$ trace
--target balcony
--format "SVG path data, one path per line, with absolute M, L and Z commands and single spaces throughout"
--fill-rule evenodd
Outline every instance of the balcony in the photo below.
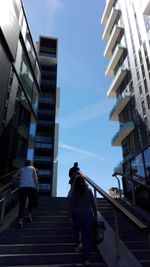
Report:
M 55 104 L 55 100 L 51 98 L 39 98 L 39 103 L 46 104 Z
M 114 174 L 115 172 L 122 173 L 123 173 L 123 161 L 120 161 L 116 166 L 114 169 Z
M 48 161 L 48 163 L 52 161 L 52 157 L 47 157 L 43 156 L 45 157 L 41 156 L 35 156 L 34 158 L 34 162 L 45 163 L 47 163 Z
M 46 65 L 56 65 L 57 63 L 57 59 L 56 55 L 52 54 L 54 55 L 52 55 L 45 53 L 40 52 L 40 53 L 38 57 L 41 64 Z
M 116 134 L 113 138 L 111 144 L 113 146 L 121 146 L 122 141 L 133 131 L 134 127 L 134 123 L 132 122 L 128 122 L 123 124 L 122 124 L 119 131 Z
M 39 149 L 43 151 L 43 149 L 46 150 L 52 150 L 53 149 L 53 145 L 52 144 L 44 143 L 35 143 L 35 149 Z
M 22 126 L 18 126 L 17 131 L 17 133 L 25 139 L 27 140 L 28 138 L 28 130 L 29 130 L 27 126 L 25 125 L 20 125 Z
M 115 0 L 108 0 L 106 3 L 106 4 L 103 14 L 101 21 L 101 25 L 102 24 L 106 25 L 108 18 L 110 14 L 112 8 L 115 2 Z
M 119 16 L 120 10 L 118 10 L 114 8 L 113 7 L 111 12 L 105 28 L 102 38 L 102 40 L 108 41 L 109 37 L 110 37 L 111 31 L 115 23 L 117 17 Z
M 45 136 L 36 136 L 36 142 L 41 142 L 48 143 L 52 143 L 53 142 L 53 138 Z
M 40 177 L 41 176 L 48 176 L 52 175 L 52 171 L 51 170 L 47 170 L 43 169 L 45 170 L 39 170 Z
M 55 124 L 52 122 L 48 120 L 47 121 L 45 120 L 39 120 L 37 121 L 37 125 L 38 127 L 42 126 L 43 128 L 47 127 L 45 128 L 50 128 L 54 126 Z
M 112 56 L 112 52 L 113 48 L 116 43 L 117 39 L 118 39 L 119 35 L 123 35 L 124 31 L 124 28 L 121 27 L 117 25 L 115 25 L 113 29 L 109 38 L 108 42 L 104 51 L 104 57 L 110 57 Z
M 124 92 L 117 100 L 116 105 L 115 105 L 110 113 L 109 118 L 111 120 L 119 120 L 119 118 L 118 117 L 121 112 L 127 104 L 129 101 L 131 97 L 131 96 L 130 92 Z
M 105 76 L 110 76 L 110 77 L 114 76 L 114 70 L 118 63 L 121 57 L 125 51 L 126 50 L 125 47 L 124 47 L 119 44 L 115 49 L 111 59 L 107 68 L 105 72 Z
M 107 93 L 107 97 L 114 98 L 116 97 L 116 92 L 120 85 L 123 80 L 127 74 L 128 73 L 128 69 L 124 68 L 125 67 L 120 67 L 113 80 Z

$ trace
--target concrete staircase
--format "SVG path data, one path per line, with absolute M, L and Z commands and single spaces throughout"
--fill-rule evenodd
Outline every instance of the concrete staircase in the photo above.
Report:
M 148 243 L 148 233 L 140 232 L 137 227 L 133 225 L 130 221 L 120 214 L 118 214 L 119 222 L 120 239 L 123 241 L 126 246 L 133 254 L 140 264 L 144 267 L 150 267 L 150 249 Z M 100 211 L 105 220 L 109 223 L 109 224 L 114 230 L 114 223 L 113 210 L 111 206 L 106 200 L 102 199 L 101 199 L 99 200 L 98 201 L 98 208 Z M 129 210 L 134 214 L 138 215 L 139 218 L 143 220 L 145 223 L 149 221 L 149 226 L 150 224 L 150 214 L 144 212 L 140 212 L 139 215 L 138 214 L 138 209 L 135 210 L 133 207 L 129 206 Z M 128 208 L 128 205 L 123 205 L 127 208 Z M 131 267 L 135 267 L 137 266 L 133 266 L 128 265 Z
M 24 266 L 32 267 L 30 266 L 55 267 L 66 267 L 85 266 L 82 264 L 83 260 L 83 253 L 75 253 L 74 250 L 75 246 L 72 234 L 72 228 L 68 220 L 68 210 L 69 200 L 65 198 L 57 197 L 59 198 L 51 198 L 47 196 L 41 196 L 39 202 L 39 206 L 33 213 L 33 222 L 24 222 L 24 229 L 16 229 L 16 222 L 13 222 L 9 228 L 0 234 L 0 266 L 12 266 L 10 267 L 18 266 L 20 267 Z M 102 257 L 98 251 L 92 251 L 91 256 L 91 262 L 90 266 L 94 267 L 98 266 L 101 267 L 106 267 Z

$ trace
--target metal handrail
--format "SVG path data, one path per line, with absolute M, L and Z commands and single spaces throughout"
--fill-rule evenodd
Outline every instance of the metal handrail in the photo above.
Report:
M 12 191 L 7 192 L 7 189 L 11 188 L 12 185 L 15 184 L 18 179 L 18 177 L 14 177 L 13 179 L 0 187 L 0 193 L 4 192 L 5 193 L 6 191 L 6 195 L 0 199 L 0 224 L 4 223 L 3 222 L 4 217 L 5 213 L 5 210 L 7 202 L 13 194 L 14 195 L 18 190 L 18 186 L 15 187 L 17 188 L 12 189 Z M 13 176 L 16 172 L 17 171 L 13 171 L 11 172 L 10 172 L 0 177 L 0 181 L 2 180 L 6 177 Z
M 8 199 L 18 191 L 19 187 L 18 187 L 13 190 L 11 192 L 1 199 L 0 200 L 1 209 L 0 212 L 0 224 L 4 224 L 3 223 L 5 212 L 5 210 Z
M 150 239 L 150 227 L 145 224 L 139 219 L 124 207 L 114 199 L 101 188 L 87 176 L 83 173 L 80 170 L 80 173 L 85 179 L 94 189 L 94 194 L 96 198 L 96 192 L 97 192 L 101 195 L 113 206 L 114 210 L 115 231 L 115 235 L 116 251 L 116 256 L 119 257 L 120 257 L 120 253 L 119 236 L 119 228 L 117 212 L 115 211 L 118 211 L 126 217 L 135 225 L 141 230 L 143 231 L 147 231 L 149 236 L 149 241 Z
M 13 180 L 7 183 L 0 188 L 0 194 L 2 192 L 8 188 L 18 180 L 18 178 L 14 178 Z
M 131 192 L 132 190 L 132 200 L 134 205 L 136 204 L 135 195 L 134 189 L 133 185 L 136 184 L 137 184 L 144 187 L 149 190 L 150 190 L 150 185 L 148 185 L 144 183 L 141 181 L 133 179 L 130 175 L 130 177 L 126 175 L 122 174 L 124 173 L 119 172 L 115 172 L 112 176 L 115 176 L 117 179 L 117 175 L 121 176 L 127 179 L 127 180 L 131 181 L 132 187 Z M 135 174 L 133 175 L 136 176 L 138 178 L 143 178 L 142 176 Z
M 150 185 L 148 185 L 144 183 L 141 181 L 133 179 L 133 178 L 123 174 L 124 173 L 116 172 L 113 174 L 113 176 L 118 175 L 124 177 L 132 182 L 136 184 L 143 185 L 141 186 L 148 188 L 146 189 L 150 189 Z M 132 174 L 138 178 L 144 178 L 141 176 L 136 174 Z
M 13 171 L 12 171 L 0 177 L 0 181 L 1 180 L 6 177 L 7 177 L 16 173 L 16 170 L 15 170 Z

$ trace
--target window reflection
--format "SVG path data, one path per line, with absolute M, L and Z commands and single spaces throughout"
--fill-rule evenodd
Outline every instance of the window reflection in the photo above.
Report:
M 143 161 L 142 154 L 137 155 L 132 161 L 131 159 L 131 165 L 132 175 L 134 179 L 137 179 L 145 183 L 145 176 L 144 165 Z
M 146 171 L 147 181 L 150 185 L 150 147 L 148 147 L 144 152 L 144 156 Z

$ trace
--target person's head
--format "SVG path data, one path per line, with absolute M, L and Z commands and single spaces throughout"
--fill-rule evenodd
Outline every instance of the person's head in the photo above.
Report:
M 78 167 L 78 162 L 74 162 L 74 167 Z
M 81 175 L 76 175 L 74 182 L 74 183 L 73 187 L 74 185 L 74 191 L 80 194 L 80 195 L 84 195 L 85 191 L 86 190 L 88 186 L 83 176 Z
M 25 163 L 25 167 L 30 166 L 32 166 L 32 160 L 26 160 Z

